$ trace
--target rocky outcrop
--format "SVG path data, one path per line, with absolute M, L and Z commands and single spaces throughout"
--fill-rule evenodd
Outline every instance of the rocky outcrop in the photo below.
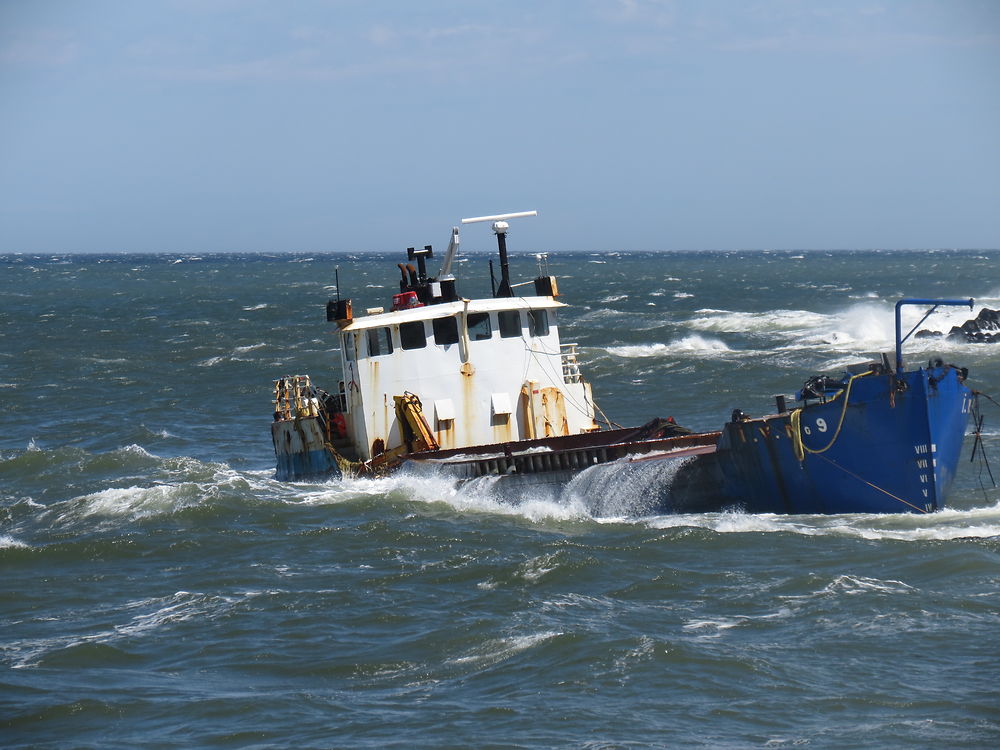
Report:
M 946 336 L 950 340 L 973 343 L 1000 343 L 1000 311 L 987 308 L 983 308 L 976 317 L 967 321 L 960 326 L 953 326 Z M 945 336 L 943 332 L 924 329 L 915 333 L 915 338 L 935 338 Z
M 954 326 L 948 334 L 948 339 L 978 343 L 1000 343 L 1000 311 L 987 308 L 983 308 L 975 318 L 967 321 L 961 326 Z

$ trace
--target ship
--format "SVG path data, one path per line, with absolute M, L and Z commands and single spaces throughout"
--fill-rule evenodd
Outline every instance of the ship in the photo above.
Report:
M 433 247 L 408 248 L 390 309 L 370 308 L 355 316 L 351 299 L 342 297 L 338 273 L 335 299 L 327 301 L 326 316 L 339 338 L 340 375 L 337 389 L 323 390 L 307 375 L 282 376 L 274 381 L 272 434 L 278 480 L 295 481 L 327 476 L 380 476 L 395 472 L 433 472 L 462 483 L 488 481 L 493 491 L 517 493 L 543 487 L 602 481 L 613 494 L 616 483 L 642 481 L 651 509 L 661 514 L 739 510 L 750 513 L 811 514 L 870 513 L 930 513 L 942 509 L 954 480 L 970 415 L 977 407 L 977 395 L 968 385 L 969 370 L 937 359 L 915 369 L 904 366 L 903 345 L 918 326 L 903 336 L 900 310 L 909 304 L 929 307 L 921 322 L 940 306 L 973 306 L 973 299 L 901 299 L 895 305 L 895 358 L 886 352 L 835 375 L 811 375 L 794 397 L 776 396 L 773 414 L 753 418 L 735 409 L 715 431 L 693 432 L 669 419 L 654 418 L 642 425 L 624 429 L 604 417 L 583 374 L 577 345 L 560 339 L 560 316 L 564 308 L 556 277 L 548 274 L 540 255 L 538 276 L 526 282 L 512 283 L 506 241 L 510 221 L 538 214 L 528 211 L 462 219 L 462 224 L 490 223 L 498 245 L 499 279 L 490 260 L 491 297 L 471 299 L 460 296 L 453 268 L 460 245 L 460 228 L 454 226 L 438 273 L 428 274 Z

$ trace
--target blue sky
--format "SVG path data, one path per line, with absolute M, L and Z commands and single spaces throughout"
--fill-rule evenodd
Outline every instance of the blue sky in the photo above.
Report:
M 519 250 L 775 249 L 1000 247 L 1000 3 L 992 0 L 881 1 L 492 0 L 306 0 L 283 2 L 248 0 L 0 0 L 0 252 L 393 251 L 411 245 L 446 244 L 449 227 L 465 216 L 536 209 L 540 215 L 512 226 L 511 244 Z M 468 229 L 463 246 L 492 248 L 486 229 Z

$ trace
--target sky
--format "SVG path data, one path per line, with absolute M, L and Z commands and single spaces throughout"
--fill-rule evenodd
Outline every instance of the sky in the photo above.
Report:
M 491 0 L 44 0 L 0 0 L 0 253 L 389 251 L 428 244 L 445 248 L 451 227 L 464 217 L 537 209 L 538 217 L 511 221 L 510 246 L 527 251 L 904 248 L 1000 248 L 1000 3 L 993 0 Z M 487 226 L 463 228 L 463 249 L 493 247 Z

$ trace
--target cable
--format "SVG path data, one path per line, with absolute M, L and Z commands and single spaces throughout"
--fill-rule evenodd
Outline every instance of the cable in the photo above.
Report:
M 827 462 L 876 490 L 883 493 L 923 514 L 930 512 L 917 506 L 872 483 L 865 479 L 841 466 L 825 456 L 820 455 L 819 458 Z

